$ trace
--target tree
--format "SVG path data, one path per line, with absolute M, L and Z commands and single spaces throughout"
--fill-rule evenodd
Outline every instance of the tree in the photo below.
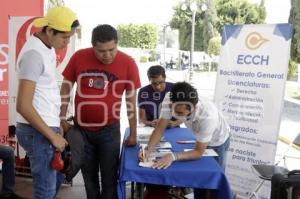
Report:
M 217 28 L 219 33 L 221 33 L 225 24 L 254 24 L 263 23 L 265 19 L 266 15 L 266 13 L 264 5 L 264 0 L 261 1 L 260 5 L 255 4 L 251 4 L 246 0 L 215 0 L 216 2 L 216 7 L 218 18 Z
M 215 36 L 217 32 L 215 28 L 214 29 L 217 18 L 214 3 L 213 1 L 208 1 L 205 3 L 207 7 L 207 11 L 201 11 L 201 5 L 203 4 L 202 0 L 195 0 L 199 8 L 196 14 L 195 21 L 195 48 L 194 46 L 195 51 L 201 51 L 206 50 L 208 45 L 209 39 Z M 171 29 L 179 29 L 179 44 L 181 50 L 190 50 L 191 46 L 192 16 L 192 12 L 188 9 L 185 11 L 181 9 L 183 4 L 190 5 L 192 2 L 192 0 L 186 0 L 183 2 L 179 2 L 174 8 L 175 12 L 172 19 L 170 23 Z
M 218 55 L 220 54 L 221 42 L 221 37 L 219 36 L 215 37 L 214 37 L 209 40 L 208 50 L 207 50 L 209 55 Z
M 121 24 L 123 25 L 118 25 L 117 30 L 119 34 L 119 45 L 122 47 L 138 48 L 145 49 L 155 49 L 157 45 L 157 26 L 152 24 L 144 24 L 140 25 L 128 24 Z
M 64 5 L 64 0 L 48 0 L 48 8 L 56 6 L 60 6 Z
M 199 6 L 203 3 L 206 4 L 208 9 L 204 12 L 199 11 L 196 15 L 195 34 L 195 51 L 207 51 L 208 43 L 211 38 L 216 36 L 222 33 L 225 24 L 252 24 L 263 23 L 265 19 L 266 15 L 264 4 L 264 0 L 261 0 L 260 5 L 255 4 L 251 4 L 246 0 L 196 0 Z M 180 9 L 183 4 L 190 5 L 192 0 L 185 0 L 178 3 L 178 5 L 174 7 L 174 14 L 170 23 L 171 27 L 179 29 L 179 41 L 181 50 L 190 50 L 191 42 L 191 24 L 192 14 L 190 10 L 184 11 Z
M 291 9 L 289 19 L 289 23 L 293 24 L 294 28 L 294 34 L 292 39 L 291 52 L 291 59 L 299 63 L 300 61 L 300 0 L 291 0 Z
M 207 1 L 207 4 L 208 8 L 206 12 L 205 10 L 205 14 L 203 26 L 203 47 L 206 52 L 207 50 L 210 39 L 217 36 L 219 34 L 216 28 L 215 28 L 217 21 L 217 15 L 216 10 L 214 5 L 214 1 Z

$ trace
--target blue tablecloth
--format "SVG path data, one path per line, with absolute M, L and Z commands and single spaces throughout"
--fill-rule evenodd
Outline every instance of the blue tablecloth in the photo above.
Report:
M 203 157 L 199 160 L 176 162 L 166 169 L 159 170 L 150 168 L 138 167 L 138 146 L 133 147 L 124 147 L 121 156 L 120 172 L 118 189 L 119 199 L 125 199 L 125 185 L 126 181 L 166 185 L 171 185 L 179 187 L 202 188 L 207 189 L 211 189 L 212 198 L 221 199 L 232 199 L 232 193 L 228 182 L 221 168 L 212 157 Z M 186 128 L 173 128 L 165 131 L 164 138 L 172 144 L 172 151 L 179 152 L 187 148 L 193 148 L 194 144 L 177 144 L 176 141 L 181 140 L 190 140 L 194 138 L 190 130 Z M 126 134 L 128 134 L 128 128 Z

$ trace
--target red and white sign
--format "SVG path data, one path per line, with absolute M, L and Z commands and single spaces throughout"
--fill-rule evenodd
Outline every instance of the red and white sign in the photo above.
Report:
M 18 81 L 16 71 L 16 63 L 20 52 L 25 43 L 30 36 L 41 29 L 33 27 L 33 22 L 36 17 L 10 17 L 9 20 L 9 62 L 9 121 L 9 125 L 16 125 L 16 106 L 17 84 Z M 62 80 L 61 73 L 75 50 L 75 37 L 72 37 L 69 45 L 64 49 L 56 50 L 57 66 L 57 79 L 59 85 Z
M 8 132 L 8 71 L 9 73 L 8 66 L 9 59 L 8 32 L 8 22 L 9 16 L 29 16 L 27 15 L 36 16 L 42 16 L 44 8 L 44 0 L 28 0 L 24 1 L 18 0 L 1 0 L 0 23 L 1 28 L 0 29 L 0 143 L 4 143 L 6 140 L 6 136 Z

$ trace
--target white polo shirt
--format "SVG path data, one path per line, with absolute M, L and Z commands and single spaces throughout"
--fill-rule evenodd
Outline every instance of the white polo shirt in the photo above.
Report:
M 213 103 L 208 101 L 203 101 L 199 100 L 196 106 L 196 108 L 192 115 L 189 116 L 184 122 L 186 126 L 192 130 L 195 137 L 198 142 L 205 143 L 209 143 L 209 146 L 220 146 L 229 138 L 230 134 L 230 128 L 223 115 L 221 114 Z M 170 97 L 170 93 L 167 93 L 162 103 L 162 107 L 160 115 L 160 118 L 169 119 L 172 117 L 172 112 L 170 104 L 171 104 Z

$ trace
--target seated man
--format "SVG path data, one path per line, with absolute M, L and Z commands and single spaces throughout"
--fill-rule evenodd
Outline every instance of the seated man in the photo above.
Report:
M 26 199 L 26 198 L 19 196 L 13 192 L 13 188 L 15 184 L 15 159 L 14 150 L 12 147 L 8 146 L 0 145 L 0 158 L 2 161 L 2 191 L 0 195 L 0 199 Z
M 165 71 L 163 67 L 159 65 L 154 65 L 149 68 L 147 74 L 150 84 L 140 89 L 138 93 L 138 97 L 139 117 L 140 121 L 147 126 L 155 127 L 158 121 L 161 104 L 165 96 L 165 94 L 171 90 L 173 86 L 173 83 L 167 82 L 165 81 L 166 77 Z M 169 128 L 177 127 L 181 124 L 180 120 L 173 119 L 169 121 L 168 126 Z

